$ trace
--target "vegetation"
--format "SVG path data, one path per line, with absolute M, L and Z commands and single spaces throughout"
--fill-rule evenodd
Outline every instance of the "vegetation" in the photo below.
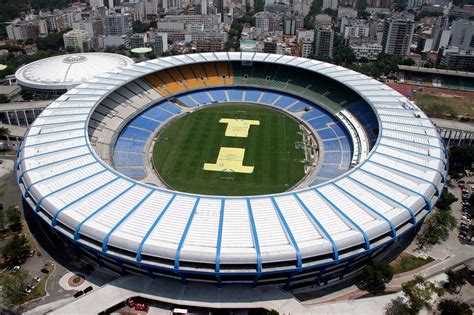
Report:
M 252 195 L 273 193 L 285 191 L 298 182 L 304 175 L 304 150 L 295 148 L 295 142 L 302 142 L 298 122 L 278 111 L 263 107 L 255 106 L 238 105 L 234 106 L 216 106 L 196 111 L 179 119 L 165 129 L 159 136 L 153 151 L 154 164 L 163 180 L 172 187 L 182 191 L 207 194 L 232 195 Z M 220 147 L 246 148 L 243 165 L 255 166 L 252 174 L 238 173 L 227 173 L 208 171 L 203 170 L 203 163 L 215 163 L 219 153 Z M 247 138 L 226 137 L 225 132 L 227 125 L 218 122 L 223 117 L 229 118 L 250 119 L 259 120 L 261 125 L 251 127 Z
M 148 23 L 144 23 L 139 20 L 135 20 L 137 21 L 133 21 L 132 27 L 133 29 L 133 33 L 144 33 L 148 31 L 149 31 L 150 28 L 155 27 L 156 27 L 156 21 L 155 21 Z
M 435 293 L 441 294 L 441 292 L 436 288 L 434 284 L 426 280 L 420 276 L 416 276 L 415 279 L 402 284 L 402 289 L 405 295 L 408 299 L 409 313 L 413 314 L 417 314 L 420 310 L 424 308 L 431 309 L 431 305 L 430 303 L 432 295 Z
M 47 51 L 49 50 L 54 51 L 62 50 L 64 49 L 64 45 L 63 34 L 69 31 L 71 29 L 68 29 L 61 32 L 49 32 L 47 36 L 43 38 L 37 38 L 36 43 L 38 50 Z
M 0 103 L 9 103 L 10 101 L 10 99 L 5 95 L 0 95 Z
M 456 119 L 460 114 L 469 117 L 474 117 L 474 108 L 472 105 L 472 100 L 469 98 L 449 96 L 441 96 L 437 95 L 414 93 L 413 98 L 416 103 L 427 115 L 431 117 L 446 118 L 452 118 Z
M 6 276 L 3 280 L 2 287 L 2 295 L 6 304 L 11 306 L 20 304 L 23 300 L 23 296 L 22 291 L 27 285 L 28 272 L 21 270 L 13 275 Z
M 363 271 L 362 279 L 367 285 L 368 290 L 377 290 L 379 291 L 384 289 L 386 284 L 392 280 L 394 272 L 393 268 L 387 263 L 383 261 L 379 262 L 373 261 L 365 267 Z
M 315 27 L 315 16 L 321 12 L 322 7 L 323 3 L 323 0 L 313 0 L 312 5 L 311 3 L 310 9 L 307 15 L 304 20 L 304 27 L 307 29 L 314 29 Z
M 437 310 L 439 311 L 441 315 L 472 315 L 472 311 L 469 305 L 469 304 L 462 302 L 458 300 L 450 299 L 443 299 L 438 305 L 438 306 Z
M 385 315 L 406 315 L 410 313 L 410 307 L 400 299 L 393 299 L 385 308 Z
M 26 256 L 31 249 L 24 235 L 19 236 L 16 234 L 9 240 L 3 249 L 2 253 L 3 257 L 9 257 L 14 261 L 18 261 L 22 258 Z
M 415 61 L 410 58 L 406 58 L 384 54 L 380 54 L 376 62 L 358 65 L 353 65 L 350 67 L 354 70 L 365 74 L 372 77 L 377 78 L 383 75 L 389 75 L 398 72 L 398 64 L 407 65 L 414 65 Z
M 423 231 L 417 236 L 418 247 L 421 248 L 429 247 L 447 239 L 449 236 L 449 232 L 455 228 L 457 224 L 457 220 L 451 215 L 451 204 L 457 200 L 454 196 L 445 189 L 444 189 L 439 199 L 438 205 L 438 209 L 429 217 L 424 225 Z
M 9 226 L 10 224 L 10 229 L 14 231 L 19 231 L 21 228 L 21 214 L 18 208 L 16 207 L 10 207 L 7 211 L 7 215 Z
M 399 257 L 389 264 L 392 266 L 395 275 L 396 274 L 403 273 L 412 270 L 416 269 L 420 267 L 429 263 L 433 262 L 435 260 L 431 257 L 424 258 L 418 257 L 416 257 L 410 254 L 406 253 L 402 253 Z
M 466 276 L 467 278 L 469 271 L 468 273 L 467 269 L 465 269 L 458 271 L 450 270 L 446 273 L 448 277 L 448 281 L 445 285 L 445 287 L 449 292 L 454 293 L 458 293 L 459 291 L 466 282 Z
M 452 171 L 459 173 L 463 173 L 465 169 L 469 169 L 474 161 L 474 148 L 470 147 L 452 147 L 449 151 L 449 166 Z M 471 201 L 471 207 L 473 204 Z

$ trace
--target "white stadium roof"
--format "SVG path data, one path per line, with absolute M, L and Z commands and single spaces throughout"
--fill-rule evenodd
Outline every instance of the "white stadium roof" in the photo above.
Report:
M 191 267 L 180 266 L 180 261 L 184 261 L 216 265 L 216 273 L 220 264 L 258 264 L 258 272 L 265 271 L 264 263 L 298 261 L 298 270 L 312 265 L 302 262 L 307 258 L 330 255 L 335 260 L 347 255 L 341 251 L 362 244 L 367 251 L 379 244 L 380 237 L 388 234 L 390 240 L 402 232 L 404 223 L 417 223 L 432 207 L 442 189 L 445 175 L 446 155 L 443 143 L 430 120 L 419 108 L 397 92 L 376 80 L 348 69 L 318 61 L 295 57 L 258 53 L 228 53 L 224 52 L 174 56 L 144 62 L 123 68 L 119 74 L 103 74 L 71 90 L 52 103 L 33 123 L 23 141 L 18 158 L 18 176 L 26 197 L 36 208 L 39 214 L 59 231 L 85 245 L 112 256 L 131 261 L 167 267 L 161 263 L 149 261 L 142 257 L 156 257 L 174 262 L 174 271 L 179 272 Z M 202 196 L 166 190 L 130 179 L 117 172 L 101 160 L 91 146 L 88 135 L 89 120 L 94 110 L 105 97 L 120 87 L 147 74 L 179 65 L 203 62 L 252 60 L 299 67 L 325 75 L 353 89 L 373 108 L 379 120 L 379 138 L 367 158 L 344 175 L 314 187 L 272 195 L 243 197 Z M 135 252 L 136 256 L 127 256 L 123 252 Z
M 22 67 L 16 71 L 15 76 L 21 85 L 34 89 L 45 90 L 69 90 L 78 85 L 106 72 L 117 72 L 121 67 L 125 67 L 134 63 L 132 59 L 122 55 L 106 53 L 80 53 L 76 54 L 63 55 L 47 58 L 33 62 Z

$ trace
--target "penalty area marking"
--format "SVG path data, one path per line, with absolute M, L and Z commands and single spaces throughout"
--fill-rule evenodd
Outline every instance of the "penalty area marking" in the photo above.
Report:
M 225 136 L 228 137 L 236 137 L 247 138 L 248 136 L 249 130 L 252 125 L 260 126 L 260 121 L 258 120 L 233 119 L 227 118 L 222 118 L 218 121 L 221 123 L 226 123 L 227 127 L 225 132 Z
M 244 166 L 243 163 L 245 153 L 245 149 L 241 148 L 221 147 L 219 153 L 216 163 L 204 163 L 203 169 L 207 171 L 217 171 L 221 172 L 225 170 L 231 170 L 232 172 L 249 174 L 253 173 L 254 167 L 252 166 Z

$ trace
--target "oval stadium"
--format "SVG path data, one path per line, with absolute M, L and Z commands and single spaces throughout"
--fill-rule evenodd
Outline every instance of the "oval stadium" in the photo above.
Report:
M 414 233 L 434 206 L 444 185 L 447 166 L 446 149 L 430 119 L 412 102 L 380 82 L 342 67 L 310 59 L 261 53 L 222 52 L 172 56 L 130 65 L 115 73 L 103 74 L 70 90 L 51 104 L 30 127 L 18 151 L 17 176 L 26 204 L 58 234 L 95 261 L 118 271 L 217 284 L 240 283 L 293 287 L 328 284 L 356 273 L 371 259 L 383 259 L 405 238 Z

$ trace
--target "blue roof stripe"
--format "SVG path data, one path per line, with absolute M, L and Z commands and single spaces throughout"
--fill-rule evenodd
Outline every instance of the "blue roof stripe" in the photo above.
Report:
M 42 156 L 50 154 L 52 154 L 65 151 L 74 149 L 87 146 L 88 148 L 87 144 L 83 144 L 81 145 L 75 146 L 61 149 L 53 151 L 44 152 L 39 154 L 28 156 L 17 161 L 17 168 L 18 168 L 22 161 L 26 160 L 27 159 Z
M 142 253 L 143 247 L 146 241 L 155 228 L 156 226 L 167 211 L 177 195 L 178 194 L 172 194 L 172 196 L 158 216 L 146 233 L 138 247 L 136 256 L 136 260 L 139 264 L 142 261 L 141 254 Z
M 297 261 L 297 265 L 298 271 L 301 271 L 302 265 L 302 259 L 300 251 L 296 241 L 292 233 L 290 228 L 287 223 L 282 213 L 280 208 L 277 203 L 273 196 L 272 198 L 271 196 L 271 200 L 281 221 L 286 232 L 295 250 Z
M 25 197 L 27 196 L 29 191 L 33 186 L 37 184 L 45 181 L 51 179 L 61 176 L 70 172 L 78 170 L 82 168 L 84 168 L 93 164 L 98 163 L 96 160 L 86 164 L 76 167 L 48 177 L 44 178 L 41 179 L 35 182 L 31 183 L 27 186 L 26 187 L 24 195 Z
M 446 167 L 447 162 L 444 160 L 438 157 L 430 155 L 425 155 L 421 153 L 414 151 L 409 150 L 407 149 L 401 148 L 383 143 L 379 143 L 379 146 L 382 146 L 394 149 L 395 150 L 403 151 L 412 154 L 414 154 L 429 158 L 438 160 L 441 161 Z
M 92 191 L 81 196 L 70 203 L 64 206 L 55 212 L 56 213 L 52 216 L 51 223 L 53 227 L 56 226 L 57 222 L 57 217 L 65 210 L 69 207 L 73 205 L 87 197 L 97 192 L 98 192 L 107 186 L 113 183 L 119 179 L 122 178 L 117 176 L 118 177 L 116 177 L 110 181 L 103 184 L 96 188 Z
M 401 173 L 410 177 L 415 178 L 434 187 L 435 190 L 437 195 L 439 195 L 439 190 L 437 186 L 433 183 L 423 178 L 421 178 L 412 174 L 400 170 L 374 161 L 372 160 L 368 160 L 368 162 L 372 163 L 381 167 L 388 170 L 395 172 Z
M 442 172 L 437 169 L 434 168 L 429 166 L 417 163 L 404 159 L 383 153 L 376 151 L 378 152 L 374 152 L 374 154 L 378 154 L 386 157 L 392 159 L 398 160 L 414 165 L 433 171 L 439 174 L 443 180 L 444 182 L 445 178 L 445 177 Z
M 351 174 L 347 177 L 350 179 L 356 182 L 361 186 L 374 192 L 377 193 L 382 196 L 393 202 L 399 206 L 405 209 L 410 215 L 412 219 L 412 223 L 415 224 L 416 222 L 416 217 L 412 209 L 406 206 L 385 194 L 367 185 L 356 179 L 351 176 L 353 174 Z
M 37 202 L 35 207 L 35 211 L 38 212 L 39 212 L 41 204 L 43 201 L 45 199 L 58 192 L 62 191 L 75 185 L 81 182 L 83 182 L 102 173 L 107 171 L 107 169 L 104 169 L 96 173 L 90 175 L 86 177 L 72 182 L 67 185 L 63 186 L 57 190 L 55 191 L 53 191 L 41 197 Z
M 66 138 L 54 140 L 46 142 L 42 142 L 29 145 L 25 145 L 20 149 L 22 150 L 25 148 L 34 147 L 43 145 L 47 145 L 53 143 L 61 142 L 71 140 L 82 138 L 84 138 L 84 135 L 79 135 L 81 136 L 75 136 L 70 138 Z
M 79 236 L 80 230 L 84 223 L 85 223 L 94 216 L 110 205 L 118 199 L 137 185 L 138 184 L 134 183 L 118 194 L 103 205 L 94 211 L 79 223 L 76 227 L 74 233 L 74 240 L 78 240 L 80 236 L 80 234 Z
M 223 197 L 221 200 L 220 214 L 218 232 L 216 250 L 216 263 L 215 270 L 216 272 L 220 272 L 220 256 L 222 241 L 223 228 L 224 220 L 224 216 L 225 200 Z
M 347 195 L 354 200 L 359 203 L 377 216 L 383 219 L 389 226 L 391 230 L 391 234 L 393 238 L 395 238 L 397 234 L 396 229 L 392 222 L 388 219 L 382 214 L 354 195 L 352 194 L 344 188 L 342 187 L 337 183 L 333 183 L 334 185 L 335 186 L 341 190 Z
M 78 128 L 66 129 L 57 130 L 52 132 L 43 132 L 36 134 L 28 135 L 28 138 L 32 137 L 36 137 L 41 136 L 54 134 L 70 132 L 73 131 L 84 130 L 84 128 L 82 127 Z
M 330 243 L 332 247 L 333 251 L 333 259 L 338 262 L 339 256 L 338 249 L 335 243 L 332 238 L 326 230 L 317 219 L 311 212 L 296 193 L 292 193 L 293 197 L 294 196 L 305 212 L 312 220 L 314 224 L 316 224 L 319 229 L 323 233 L 325 237 Z
M 24 175 L 29 172 L 35 170 L 48 166 L 54 165 L 55 164 L 64 162 L 79 158 L 91 154 L 89 153 L 90 152 L 78 155 L 64 159 L 56 161 L 49 163 L 44 164 L 31 168 L 30 168 L 23 172 L 18 176 L 18 183 L 20 184 Z
M 108 246 L 108 244 L 110 237 L 117 228 L 121 226 L 122 223 L 126 221 L 126 219 L 138 209 L 148 198 L 151 194 L 155 192 L 152 188 L 131 210 L 110 230 L 104 238 L 102 246 L 102 253 L 106 253 Z
M 260 248 L 259 243 L 258 236 L 254 219 L 252 211 L 251 203 L 249 198 L 246 198 L 247 207 L 249 218 L 250 223 L 254 242 L 254 244 L 257 256 L 257 272 L 261 274 L 262 266 L 262 260 Z
M 390 183 L 405 190 L 410 191 L 410 192 L 419 196 L 424 200 L 430 211 L 432 210 L 432 204 L 430 200 L 425 196 L 422 194 L 411 189 L 401 185 L 395 182 L 385 178 L 381 176 L 365 170 L 361 168 L 358 170 L 361 171 L 377 178 Z
M 409 134 L 420 137 L 425 138 L 431 138 L 440 139 L 439 136 L 428 135 L 426 134 L 418 133 L 402 130 L 394 129 L 386 127 L 383 127 L 383 130 L 393 131 L 399 133 L 397 132 Z
M 174 268 L 175 270 L 179 270 L 179 263 L 180 255 L 182 247 L 183 246 L 186 239 L 187 234 L 191 225 L 198 206 L 200 201 L 201 197 L 197 197 L 193 208 L 189 217 L 186 225 L 176 251 L 175 257 Z
M 436 149 L 439 149 L 445 152 L 445 149 L 441 146 L 435 146 L 430 144 L 418 142 L 410 141 L 403 139 L 393 137 L 385 135 L 383 135 L 383 138 L 386 139 L 396 140 L 397 141 L 409 144 L 414 144 L 418 146 L 419 145 Z
M 335 210 L 348 221 L 361 233 L 364 239 L 364 245 L 365 249 L 370 249 L 370 241 L 367 235 L 363 229 L 358 225 L 348 216 L 342 211 L 331 201 L 323 194 L 318 191 L 317 189 L 313 189 L 317 194 L 323 198 L 326 202 L 330 204 L 331 207 Z

